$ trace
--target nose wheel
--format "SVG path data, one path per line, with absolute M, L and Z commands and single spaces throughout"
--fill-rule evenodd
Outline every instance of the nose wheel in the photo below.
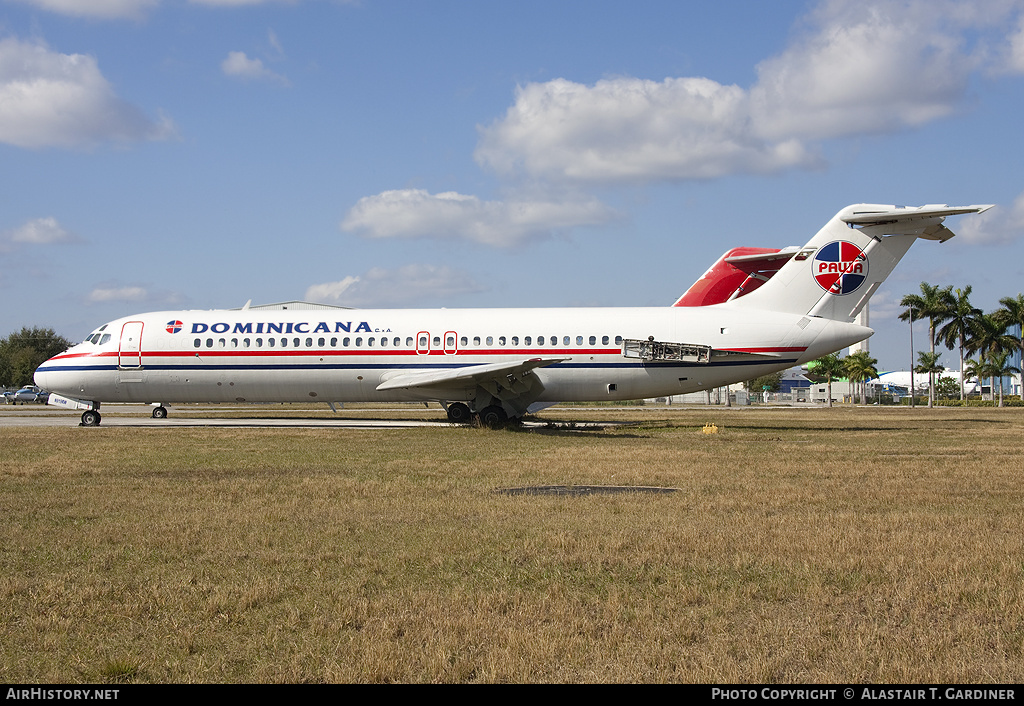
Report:
M 88 410 L 82 414 L 81 421 L 81 426 L 92 427 L 99 426 L 101 420 L 101 416 L 99 412 L 94 410 Z

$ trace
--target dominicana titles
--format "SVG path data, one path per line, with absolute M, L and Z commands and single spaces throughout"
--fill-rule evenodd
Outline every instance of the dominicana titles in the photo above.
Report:
M 353 322 L 333 322 L 333 329 L 331 323 L 321 321 L 314 325 L 312 322 L 283 322 L 279 323 L 267 322 L 237 322 L 233 324 L 221 322 L 211 324 L 201 323 L 192 323 L 191 334 L 199 334 L 208 332 L 215 333 L 254 334 L 290 334 L 331 333 L 390 332 L 391 328 L 373 328 L 365 321 L 357 323 L 353 330 Z

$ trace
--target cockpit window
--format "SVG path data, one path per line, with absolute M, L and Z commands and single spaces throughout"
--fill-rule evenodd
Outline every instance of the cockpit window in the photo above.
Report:
M 107 333 L 102 335 L 101 339 L 99 341 L 99 345 L 103 345 L 107 343 L 111 338 L 111 334 Z

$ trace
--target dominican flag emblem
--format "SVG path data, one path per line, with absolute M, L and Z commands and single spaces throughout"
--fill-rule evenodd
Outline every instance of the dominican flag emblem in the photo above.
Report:
M 864 252 L 855 244 L 845 241 L 833 241 L 818 250 L 812 262 L 812 274 L 821 288 L 833 295 L 845 295 L 856 291 L 864 282 L 868 273 L 868 261 Z
M 175 320 L 167 323 L 166 330 L 169 333 L 177 333 L 181 331 L 183 324 L 180 320 Z

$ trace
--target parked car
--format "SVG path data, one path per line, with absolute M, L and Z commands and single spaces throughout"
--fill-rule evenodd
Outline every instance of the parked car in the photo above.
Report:
M 11 404 L 35 402 L 38 403 L 44 403 L 48 400 L 49 393 L 36 386 L 26 386 L 16 391 L 8 391 L 3 393 L 6 403 Z

